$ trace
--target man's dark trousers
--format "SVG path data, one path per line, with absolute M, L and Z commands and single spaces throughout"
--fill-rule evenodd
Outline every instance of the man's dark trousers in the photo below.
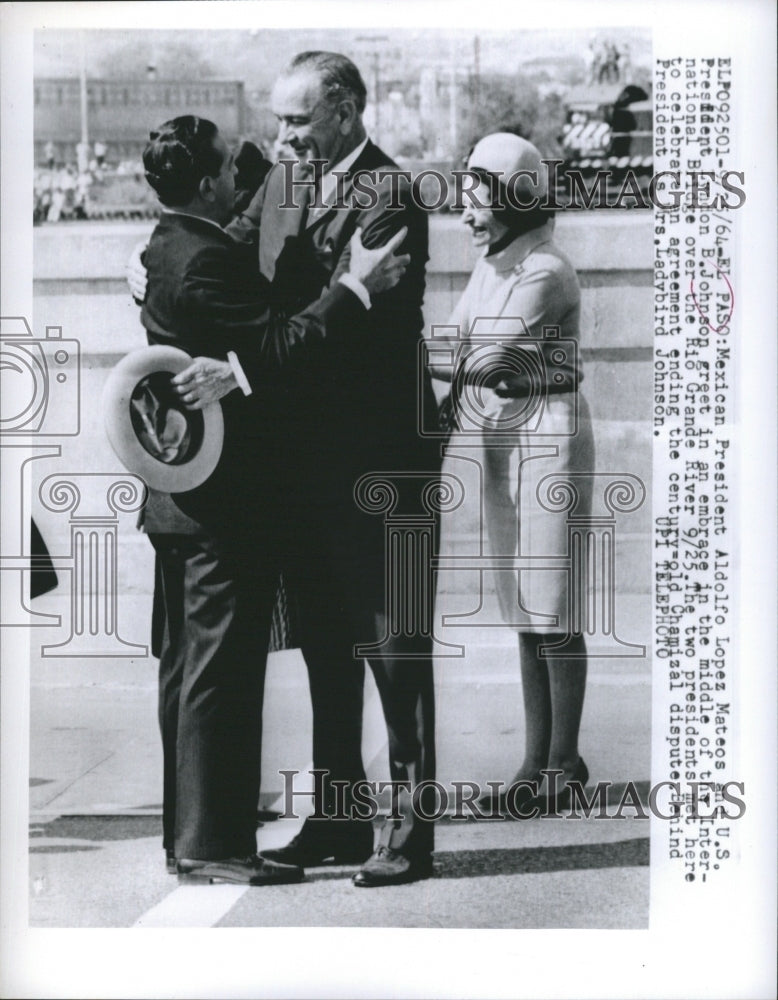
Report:
M 427 374 L 418 366 L 427 243 L 427 216 L 412 204 L 408 184 L 392 184 L 389 177 L 398 167 L 370 141 L 339 188 L 347 208 L 307 212 L 302 220 L 288 207 L 283 163 L 271 170 L 264 187 L 233 231 L 259 225 L 260 271 L 272 282 L 275 299 L 290 314 L 313 300 L 348 267 L 348 242 L 359 225 L 365 246 L 382 245 L 404 225 L 410 230 L 401 251 L 412 254 L 409 269 L 395 289 L 374 298 L 373 306 L 349 343 L 328 346 L 316 368 L 298 378 L 288 430 L 295 447 L 294 466 L 288 488 L 290 521 L 295 524 L 292 549 L 284 556 L 284 573 L 299 599 L 303 652 L 309 672 L 314 720 L 313 763 L 330 774 L 325 786 L 325 809 L 336 801 L 332 780 L 353 783 L 364 777 L 361 749 L 364 666 L 353 647 L 384 639 L 383 613 L 387 608 L 387 559 L 382 518 L 359 509 L 354 493 L 358 480 L 369 473 L 428 473 L 434 481 L 440 466 L 439 447 L 419 437 L 420 405 L 428 417 L 436 406 Z M 371 662 L 388 728 L 391 778 L 413 784 L 435 777 L 434 708 L 430 638 L 418 634 L 396 641 L 420 653 L 414 660 L 395 657 L 391 646 Z M 384 840 L 409 855 L 428 855 L 433 843 L 433 824 L 420 821 L 407 809 L 404 823 L 385 827 Z M 378 200 L 370 209 L 360 209 L 352 199 L 354 175 L 362 171 L 386 171 L 386 179 L 377 183 Z
M 164 754 L 163 843 L 176 857 L 199 858 L 244 857 L 255 854 L 262 732 L 262 707 L 269 622 L 277 585 L 277 569 L 266 545 L 261 553 L 245 537 L 240 545 L 213 532 L 189 535 L 153 534 L 149 536 L 159 558 L 166 614 L 159 669 L 159 712 Z

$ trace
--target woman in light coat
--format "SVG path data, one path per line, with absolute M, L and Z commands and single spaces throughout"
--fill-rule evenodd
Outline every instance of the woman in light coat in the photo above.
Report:
M 448 451 L 456 455 L 458 446 L 476 450 L 482 470 L 484 519 L 490 555 L 533 559 L 532 568 L 498 568 L 493 572 L 503 620 L 516 631 L 526 722 L 525 754 L 513 780 L 537 784 L 539 801 L 560 808 L 569 800 L 568 780 L 587 782 L 588 772 L 577 745 L 586 681 L 586 646 L 576 608 L 582 596 L 563 562 L 568 552 L 568 520 L 544 496 L 544 480 L 551 475 L 576 492 L 576 517 L 586 517 L 590 508 L 594 450 L 588 406 L 578 386 L 583 378 L 578 354 L 580 288 L 573 266 L 553 241 L 553 217 L 541 206 L 546 194 L 545 171 L 538 150 L 527 141 L 508 133 L 495 133 L 476 143 L 467 166 L 479 178 L 461 221 L 471 232 L 473 243 L 484 250 L 449 323 L 460 328 L 452 366 L 432 367 L 433 378 L 452 383 L 442 409 L 454 427 Z M 530 783 L 513 792 L 513 804 L 520 808 L 535 796 Z M 552 781 L 540 771 L 553 769 L 563 772 Z

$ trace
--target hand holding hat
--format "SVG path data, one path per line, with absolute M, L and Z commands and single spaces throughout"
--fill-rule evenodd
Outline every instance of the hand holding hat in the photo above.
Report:
M 150 487 L 168 493 L 186 492 L 204 483 L 216 468 L 222 450 L 224 431 L 223 416 L 218 402 L 204 402 L 189 409 L 173 384 L 174 377 L 192 366 L 192 358 L 183 351 L 172 347 L 153 346 L 141 349 L 126 356 L 110 373 L 103 392 L 103 413 L 109 441 L 126 469 L 141 476 Z
M 173 387 L 189 410 L 202 410 L 218 401 L 239 386 L 230 362 L 206 357 L 198 357 L 191 361 L 187 368 L 175 376 L 172 380 Z

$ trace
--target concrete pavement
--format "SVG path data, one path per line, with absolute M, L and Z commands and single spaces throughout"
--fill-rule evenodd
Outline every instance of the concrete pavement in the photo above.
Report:
M 597 820 L 460 821 L 445 817 L 438 825 L 434 879 L 407 886 L 358 891 L 349 883 L 353 868 L 328 867 L 309 870 L 304 885 L 252 889 L 230 886 L 181 886 L 165 872 L 161 844 L 161 753 L 156 721 L 156 661 L 152 659 L 70 660 L 34 657 L 32 667 L 30 805 L 30 924 L 42 927 L 223 926 L 536 927 L 640 928 L 648 926 L 648 821 L 639 819 Z M 453 780 L 510 780 L 524 746 L 521 698 L 514 637 L 507 629 L 448 629 L 443 637 L 465 644 L 465 658 L 436 662 L 439 780 L 449 789 Z M 650 695 L 648 659 L 592 660 L 580 743 L 593 781 L 614 781 L 614 804 L 625 781 L 633 780 L 644 794 L 649 779 Z M 270 656 L 265 716 L 262 808 L 272 811 L 257 835 L 260 848 L 284 843 L 295 833 L 300 821 L 268 818 L 281 810 L 281 767 L 307 772 L 310 766 L 310 706 L 304 662 L 296 649 Z M 363 752 L 370 780 L 388 779 L 384 728 L 376 691 L 368 672 Z M 647 621 L 643 596 L 622 597 L 626 621 Z M 132 630 L 148 611 L 144 597 L 121 607 Z M 36 610 L 55 611 L 64 599 L 58 592 L 36 601 Z M 46 629 L 46 641 L 56 640 L 56 630 Z
M 351 887 L 348 870 L 314 869 L 303 886 L 245 891 L 231 887 L 180 887 L 164 871 L 160 846 L 161 752 L 156 723 L 156 662 L 149 657 L 41 657 L 41 646 L 67 642 L 71 615 L 67 578 L 57 592 L 34 601 L 34 611 L 60 613 L 64 624 L 32 629 L 30 922 L 34 926 L 208 926 L 212 924 L 449 927 L 646 927 L 648 915 L 647 821 L 440 822 L 435 878 L 417 885 L 368 891 Z M 108 370 L 119 356 L 143 342 L 136 309 L 125 289 L 124 265 L 133 244 L 148 233 L 150 225 L 92 224 L 35 229 L 35 307 L 32 326 L 39 339 L 50 324 L 81 343 L 79 433 L 55 439 L 60 455 L 44 451 L 33 464 L 30 511 L 68 576 L 72 524 L 60 506 L 40 503 L 36 487 L 53 474 L 79 479 L 84 513 L 105 518 L 105 476 L 124 478 L 99 423 L 96 407 Z M 601 471 L 649 476 L 650 354 L 651 325 L 638 321 L 651 297 L 650 258 L 651 220 L 621 212 L 560 218 L 559 235 L 580 268 L 584 291 L 582 340 Z M 523 721 L 515 637 L 499 623 L 493 594 L 485 594 L 479 628 L 441 628 L 440 638 L 464 646 L 464 657 L 436 661 L 439 781 L 510 780 L 523 749 Z M 650 753 L 650 666 L 648 658 L 592 658 L 580 743 L 593 780 L 648 782 Z M 298 652 L 271 656 L 266 695 L 262 809 L 278 807 L 281 768 L 306 772 L 310 766 L 310 706 L 305 668 Z M 616 620 L 622 640 L 649 644 L 650 510 L 648 504 L 618 520 Z M 146 540 L 133 531 L 134 513 L 118 516 L 118 636 L 133 644 L 148 643 L 153 554 Z M 456 219 L 433 224 L 426 304 L 429 320 L 444 321 L 466 280 L 473 263 Z M 370 779 L 388 779 L 384 725 L 371 677 L 367 679 L 363 754 Z M 478 575 L 465 569 L 439 576 L 440 614 L 471 614 L 478 606 Z M 477 552 L 481 529 L 478 502 L 462 504 L 457 527 L 447 514 L 449 554 Z M 60 392 L 50 400 L 51 431 L 67 433 L 76 400 Z M 268 822 L 259 832 L 259 846 L 283 842 L 295 831 L 292 821 Z M 445 466 L 461 477 L 473 465 L 460 459 Z

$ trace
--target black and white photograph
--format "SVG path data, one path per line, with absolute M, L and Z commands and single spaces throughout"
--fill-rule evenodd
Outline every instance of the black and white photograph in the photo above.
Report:
M 754 108 L 748 58 L 775 82 L 775 59 L 763 43 L 776 12 L 752 0 L 737 46 L 723 4 L 697 33 L 671 31 L 670 5 L 558 4 L 527 17 L 494 4 L 207 3 L 3 5 L 3 286 L 0 312 L 2 481 L 3 955 L 14 953 L 3 996 L 679 996 L 767 997 L 774 977 L 775 801 L 774 655 L 775 531 L 775 228 L 774 96 Z M 695 977 L 683 960 L 731 942 L 726 974 L 711 953 Z M 691 1 L 674 8 L 686 29 L 703 8 Z

